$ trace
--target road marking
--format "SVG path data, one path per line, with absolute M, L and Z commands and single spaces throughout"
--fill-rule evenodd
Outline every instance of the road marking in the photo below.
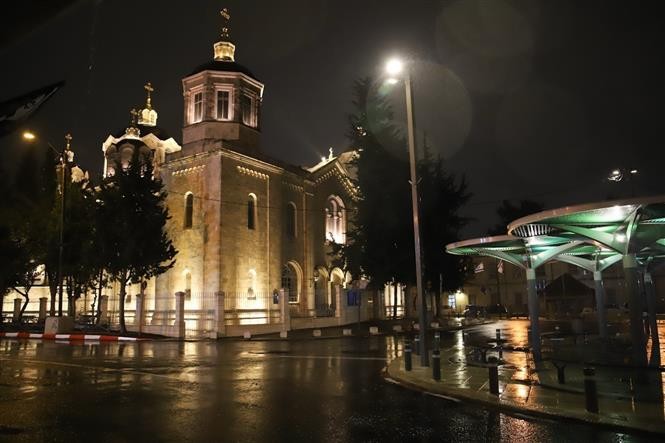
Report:
M 275 354 L 255 352 L 249 352 L 248 354 L 259 356 L 265 356 L 277 358 L 288 358 L 311 359 L 326 359 L 349 360 L 355 360 L 378 361 L 389 361 L 390 359 L 386 357 L 351 357 L 347 356 L 327 355 L 309 355 Z
M 169 379 L 177 382 L 190 381 L 179 377 L 179 375 L 167 375 L 129 369 L 127 368 L 115 368 L 99 366 L 95 366 L 61 362 L 40 360 L 19 358 L 20 359 L 13 359 L 0 357 L 0 361 L 19 363 L 28 363 L 59 366 L 76 368 L 98 370 L 106 372 L 118 372 L 128 374 L 153 376 L 155 377 Z

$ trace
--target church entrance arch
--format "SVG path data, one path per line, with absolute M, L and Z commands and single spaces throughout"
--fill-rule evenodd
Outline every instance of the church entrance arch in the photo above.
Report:
M 281 283 L 285 293 L 288 303 L 295 304 L 299 303 L 301 300 L 303 275 L 302 270 L 298 263 L 295 261 L 289 261 L 283 266 L 282 271 Z
M 321 266 L 315 268 L 314 274 L 315 298 L 315 316 L 320 317 L 331 316 L 333 311 L 331 311 L 330 294 L 330 275 L 326 268 Z

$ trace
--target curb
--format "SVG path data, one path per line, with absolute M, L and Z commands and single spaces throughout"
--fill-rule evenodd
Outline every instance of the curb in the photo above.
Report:
M 427 395 L 458 403 L 462 403 L 466 402 L 476 404 L 520 418 L 526 418 L 550 420 L 557 420 L 563 422 L 579 423 L 589 425 L 594 425 L 617 432 L 623 432 L 648 436 L 659 436 L 661 439 L 665 433 L 655 430 L 624 424 L 607 422 L 592 418 L 586 418 L 581 416 L 570 414 L 561 414 L 549 411 L 525 408 L 515 404 L 506 403 L 502 403 L 498 401 L 489 401 L 459 392 L 448 392 L 444 394 L 430 391 L 423 387 L 390 374 L 389 369 L 390 361 L 383 369 L 380 373 L 385 382 Z
M 147 339 L 143 338 L 108 335 L 76 334 L 49 334 L 39 333 L 17 332 L 0 332 L 0 338 L 36 339 L 45 340 L 72 341 L 89 341 L 112 342 L 142 341 Z

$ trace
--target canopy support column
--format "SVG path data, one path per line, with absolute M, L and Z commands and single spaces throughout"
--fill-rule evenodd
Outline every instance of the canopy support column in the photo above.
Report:
M 539 324 L 539 303 L 536 282 L 536 274 L 535 269 L 530 268 L 526 270 L 527 283 L 528 305 L 531 333 L 529 339 L 534 361 L 540 362 L 542 358 L 541 351 L 541 346 Z
M 651 354 L 649 364 L 652 366 L 660 366 L 661 362 L 660 353 L 660 346 L 657 325 L 656 310 L 655 289 L 651 273 L 647 270 L 644 274 L 644 280 L 646 293 L 648 314 L 649 328 L 652 342 L 651 343 Z
M 596 305 L 599 336 L 604 339 L 607 338 L 607 324 L 606 305 L 604 284 L 603 284 L 601 271 L 594 271 L 593 273 L 594 277 Z
M 623 256 L 623 266 L 630 313 L 630 337 L 633 350 L 633 364 L 641 366 L 645 366 L 647 362 L 646 350 L 643 325 L 642 316 L 642 301 L 640 295 L 639 285 L 638 266 L 636 258 L 634 254 L 628 254 Z

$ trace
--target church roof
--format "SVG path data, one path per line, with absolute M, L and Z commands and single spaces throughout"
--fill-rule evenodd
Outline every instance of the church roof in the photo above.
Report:
M 234 61 L 226 60 L 212 60 L 200 65 L 193 70 L 188 76 L 194 75 L 207 70 L 227 72 L 235 72 L 242 73 L 250 77 L 255 80 L 259 80 L 249 69 L 242 65 Z
M 140 131 L 140 136 L 142 137 L 146 135 L 151 133 L 155 135 L 159 139 L 163 141 L 168 139 L 172 137 L 166 132 L 166 130 L 158 126 L 148 126 L 140 124 L 136 126 Z M 126 128 L 123 128 L 116 131 L 112 134 L 114 138 L 119 138 L 125 135 Z

